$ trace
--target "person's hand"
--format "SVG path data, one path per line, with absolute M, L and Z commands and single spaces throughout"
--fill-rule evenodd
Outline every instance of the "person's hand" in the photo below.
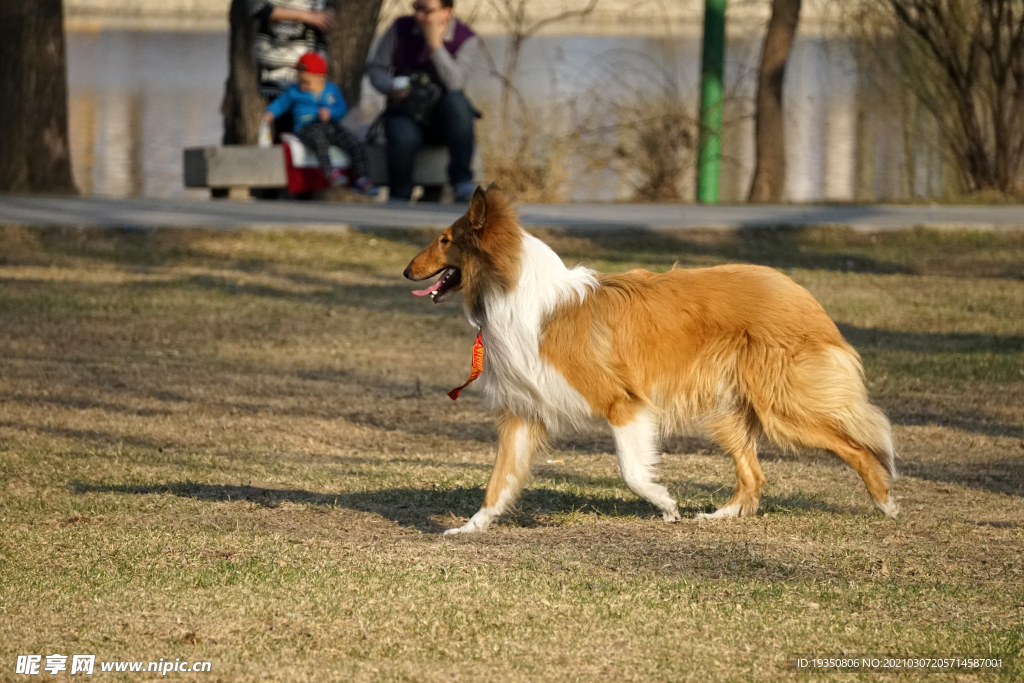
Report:
M 443 11 L 434 11 L 423 18 L 419 19 L 421 15 L 416 15 L 419 22 L 427 43 L 431 50 L 435 50 L 442 46 L 444 37 L 447 30 L 450 17 L 450 13 Z
M 319 120 L 325 122 L 330 121 L 331 117 L 331 113 L 330 110 L 324 107 L 320 107 L 318 110 Z
M 263 121 L 267 123 L 271 123 L 273 122 L 275 117 L 274 116 L 271 112 L 265 112 L 263 116 Z
M 389 94 L 389 97 L 394 101 L 399 101 L 403 99 L 407 96 L 409 92 L 409 88 L 405 88 L 401 89 L 392 89 Z
M 325 11 L 312 11 L 307 13 L 302 22 L 323 32 L 327 32 L 333 25 L 334 21 L 334 13 Z

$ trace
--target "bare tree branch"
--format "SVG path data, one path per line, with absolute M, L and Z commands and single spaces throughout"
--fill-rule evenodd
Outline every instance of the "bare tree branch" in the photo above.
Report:
M 896 23 L 896 37 L 905 60 L 896 68 L 923 105 L 929 110 L 960 160 L 960 166 L 969 189 L 977 191 L 1021 192 L 1021 175 L 1024 170 L 1024 0 L 875 0 L 875 5 L 887 7 Z
M 534 35 L 546 26 L 575 18 L 581 18 L 587 16 L 593 12 L 597 5 L 599 0 L 591 0 L 585 8 L 577 10 L 566 10 L 559 14 L 544 18 L 531 25 L 527 32 L 528 37 Z

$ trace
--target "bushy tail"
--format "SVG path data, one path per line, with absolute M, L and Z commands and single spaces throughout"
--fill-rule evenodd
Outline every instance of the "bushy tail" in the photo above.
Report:
M 831 424 L 847 440 L 868 450 L 895 481 L 897 477 L 891 424 L 882 411 L 868 401 L 861 362 L 855 350 L 845 344 L 841 346 L 830 345 L 800 352 L 797 357 L 782 358 L 770 383 L 762 383 L 751 391 L 751 398 L 767 437 L 781 444 L 820 445 L 807 439 L 824 423 Z M 763 364 L 760 369 L 762 377 L 766 368 Z
M 870 451 L 888 472 L 893 482 L 899 478 L 895 466 L 895 449 L 893 443 L 891 424 L 883 412 L 869 402 L 866 397 L 851 408 L 849 416 L 843 415 L 836 420 L 850 438 Z

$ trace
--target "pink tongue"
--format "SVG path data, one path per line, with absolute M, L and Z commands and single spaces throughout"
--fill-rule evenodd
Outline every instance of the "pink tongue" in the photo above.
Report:
M 412 291 L 413 295 L 420 297 L 426 296 L 434 292 L 439 289 L 444 279 L 444 275 L 442 272 L 442 276 L 437 279 L 429 288 L 422 290 L 418 290 Z

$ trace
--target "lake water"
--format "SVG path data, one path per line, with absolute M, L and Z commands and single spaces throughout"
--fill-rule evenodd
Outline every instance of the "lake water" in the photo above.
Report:
M 182 183 L 182 148 L 219 143 L 221 133 L 220 104 L 227 68 L 227 36 L 221 33 L 199 32 L 99 31 L 68 33 L 69 123 L 75 178 L 82 193 L 108 196 L 205 197 L 206 191 L 186 190 Z M 798 37 L 786 79 L 787 135 L 787 199 L 801 202 L 903 199 L 912 196 L 934 196 L 942 192 L 948 170 L 924 138 L 908 147 L 898 100 L 869 85 L 846 43 L 838 39 Z M 542 126 L 542 145 L 586 128 L 585 145 L 573 147 L 565 164 L 566 197 L 578 200 L 623 200 L 633 196 L 637 172 L 599 148 L 615 149 L 624 134 L 622 127 L 605 126 L 614 108 L 627 101 L 642 116 L 651 93 L 665 93 L 683 103 L 687 117 L 696 117 L 700 37 L 648 38 L 577 36 L 539 36 L 528 41 L 518 81 L 534 127 Z M 739 201 L 745 196 L 753 166 L 752 100 L 760 39 L 731 40 L 727 48 L 728 125 L 723 140 L 722 201 Z M 484 149 L 496 139 L 500 85 L 483 62 L 467 90 L 486 115 L 478 131 Z M 685 200 L 692 196 L 693 161 L 684 149 L 680 185 Z M 502 65 L 506 41 L 497 36 L 484 38 L 495 65 Z M 368 118 L 381 102 L 372 92 L 364 97 L 363 114 Z

